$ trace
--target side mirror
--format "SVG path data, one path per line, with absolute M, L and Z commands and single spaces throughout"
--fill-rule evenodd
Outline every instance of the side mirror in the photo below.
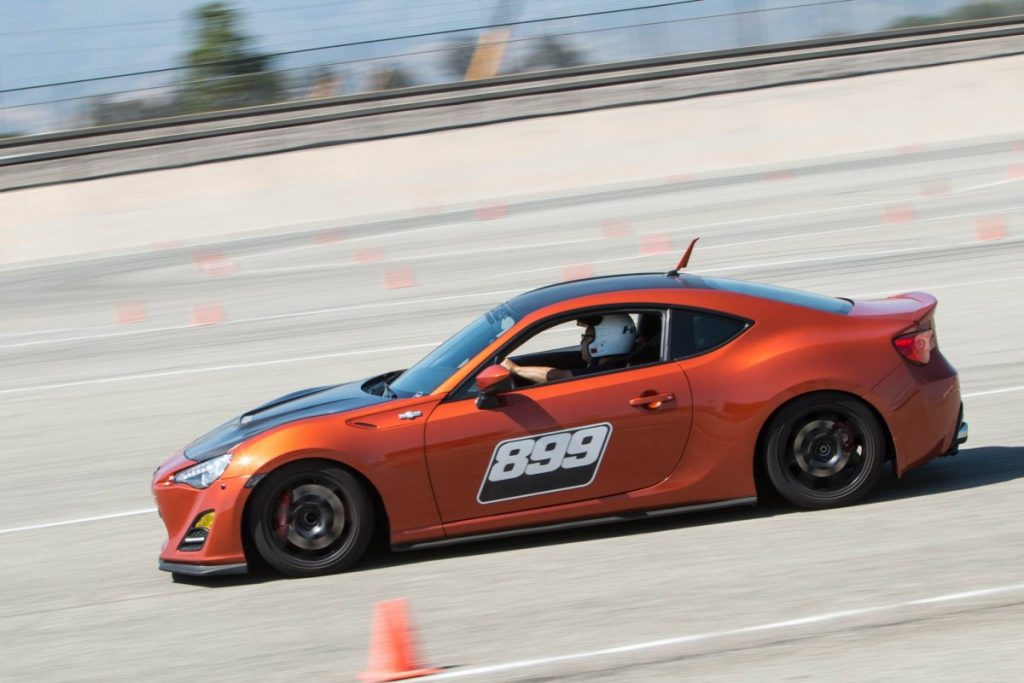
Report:
M 495 364 L 484 369 L 477 375 L 475 380 L 479 393 L 476 402 L 477 407 L 488 409 L 497 407 L 501 404 L 496 394 L 511 389 L 511 372 L 502 366 Z

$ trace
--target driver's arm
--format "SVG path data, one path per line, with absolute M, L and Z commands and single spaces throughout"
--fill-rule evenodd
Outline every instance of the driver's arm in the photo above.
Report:
M 532 382 L 539 383 L 567 378 L 572 376 L 570 370 L 538 366 L 521 366 L 516 364 L 510 358 L 506 358 L 501 365 L 517 376 Z

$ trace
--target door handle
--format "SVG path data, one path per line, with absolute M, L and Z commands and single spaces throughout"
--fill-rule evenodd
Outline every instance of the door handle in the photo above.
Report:
M 633 407 L 642 407 L 653 410 L 659 408 L 664 403 L 672 401 L 676 398 L 672 393 L 664 393 L 662 394 L 653 394 L 640 396 L 629 400 L 629 405 Z

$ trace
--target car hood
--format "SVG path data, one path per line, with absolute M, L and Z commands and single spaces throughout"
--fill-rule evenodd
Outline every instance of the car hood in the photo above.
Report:
M 306 389 L 285 395 L 246 412 L 221 425 L 188 445 L 184 451 L 184 456 L 190 460 L 201 462 L 222 454 L 239 443 L 268 430 L 301 419 L 349 411 L 393 400 L 389 398 L 367 393 L 361 388 L 376 377 L 348 383 Z

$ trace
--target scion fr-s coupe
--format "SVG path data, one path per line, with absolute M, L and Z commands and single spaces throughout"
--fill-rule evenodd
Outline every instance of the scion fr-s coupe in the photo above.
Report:
M 360 559 L 375 533 L 384 533 L 394 548 L 408 548 L 592 522 L 755 503 L 759 483 L 804 508 L 828 508 L 853 503 L 870 491 L 888 462 L 898 476 L 938 455 L 952 454 L 967 437 L 956 371 L 938 349 L 933 314 L 937 299 L 917 291 L 880 300 L 854 301 L 748 282 L 678 272 L 630 274 L 562 283 L 527 292 L 489 310 L 411 367 L 352 382 L 297 391 L 248 411 L 188 445 L 157 469 L 151 486 L 169 536 L 160 556 L 161 569 L 191 575 L 242 573 L 257 561 L 291 577 L 341 571 Z

